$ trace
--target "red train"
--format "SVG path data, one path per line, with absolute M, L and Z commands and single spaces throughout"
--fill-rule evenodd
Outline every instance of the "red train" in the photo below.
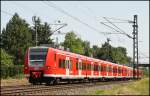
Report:
M 52 48 L 48 47 L 32 47 L 28 49 L 26 53 L 24 67 L 24 73 L 28 78 L 30 83 L 36 84 L 39 83 L 43 83 L 43 82 L 47 84 L 54 83 L 59 83 L 59 81 L 66 81 L 71 82 L 75 80 L 81 81 L 83 80 L 87 80 L 91 81 L 96 79 L 99 80 L 125 80 L 132 79 L 133 77 L 133 69 L 130 67 L 121 65 L 106 61 L 92 58 L 77 54 L 62 50 Z M 141 78 L 143 74 L 142 70 L 139 70 L 139 75 L 138 77 Z M 137 69 L 135 72 L 137 77 L 137 71 Z

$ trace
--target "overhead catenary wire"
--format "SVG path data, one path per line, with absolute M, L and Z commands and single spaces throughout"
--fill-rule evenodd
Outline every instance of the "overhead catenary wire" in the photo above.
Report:
M 93 30 L 104 35 L 104 36 L 108 33 L 104 32 L 103 32 L 99 30 L 92 26 L 91 26 L 88 24 L 84 22 L 78 18 L 72 15 L 61 8 L 57 6 L 53 3 L 49 1 L 48 3 L 47 1 L 47 3 L 43 1 L 43 3 L 50 7 L 51 7 L 64 14 L 70 17 L 76 21 L 80 23 Z
M 102 22 L 100 23 L 102 24 L 116 31 L 116 32 L 121 32 L 112 27 Z M 122 33 L 120 33 L 120 34 L 121 34 Z
M 120 19 L 112 17 L 104 17 L 106 18 L 115 20 L 124 21 L 127 23 L 128 21 L 128 23 L 132 23 L 134 22 L 130 20 Z M 119 22 L 118 21 L 118 23 L 119 23 Z
M 107 22 L 108 20 L 108 24 L 109 23 L 118 29 L 123 33 L 126 34 L 125 32 L 114 24 L 105 17 L 103 17 Z
M 107 22 L 108 20 L 108 22 L 119 30 L 121 31 L 116 31 L 123 34 L 124 34 L 130 38 L 133 39 L 133 37 L 128 34 L 123 30 L 117 26 L 105 17 L 103 17 Z M 114 29 L 114 28 L 113 27 L 113 29 Z
M 87 6 L 84 6 L 82 7 L 86 8 L 89 13 L 89 15 L 93 18 L 94 18 L 95 21 L 99 21 L 95 18 L 97 18 L 93 10 Z M 92 14 L 91 15 L 91 13 L 92 13 Z

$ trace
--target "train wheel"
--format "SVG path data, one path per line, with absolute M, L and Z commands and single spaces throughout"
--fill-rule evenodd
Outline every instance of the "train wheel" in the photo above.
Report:
M 37 85 L 38 84 L 35 80 L 33 81 L 32 82 L 33 85 Z
M 50 84 L 50 82 L 46 82 L 46 86 L 49 86 Z
M 95 81 L 93 79 L 89 79 L 89 82 L 92 83 Z
M 106 78 L 102 77 L 102 81 L 105 81 L 105 79 Z
M 60 83 L 60 79 L 58 77 L 54 82 L 54 84 L 59 84 Z
M 54 83 L 53 79 L 52 81 L 48 81 L 46 82 L 46 86 L 49 86 L 54 84 Z
M 73 82 L 70 80 L 68 80 L 68 83 L 71 84 Z

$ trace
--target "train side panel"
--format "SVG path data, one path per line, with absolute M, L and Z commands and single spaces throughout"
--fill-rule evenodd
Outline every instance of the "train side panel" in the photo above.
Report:
M 54 50 L 50 48 L 49 47 L 47 54 L 45 64 L 44 76 L 48 76 L 52 75 L 56 73 L 55 70 L 56 72 L 56 64 L 55 59 L 56 61 L 56 55 Z

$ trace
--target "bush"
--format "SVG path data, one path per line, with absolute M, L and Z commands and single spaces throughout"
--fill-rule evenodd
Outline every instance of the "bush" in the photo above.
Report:
M 21 65 L 17 65 L 13 66 L 1 66 L 1 71 L 0 69 L 1 73 L 1 78 L 5 79 L 6 78 L 10 77 L 14 77 L 18 75 L 19 76 L 21 74 L 23 74 L 23 66 Z
M 1 48 L 0 51 L 1 49 L 1 66 L 10 66 L 14 65 L 13 62 L 13 56 L 9 55 L 5 50 Z

